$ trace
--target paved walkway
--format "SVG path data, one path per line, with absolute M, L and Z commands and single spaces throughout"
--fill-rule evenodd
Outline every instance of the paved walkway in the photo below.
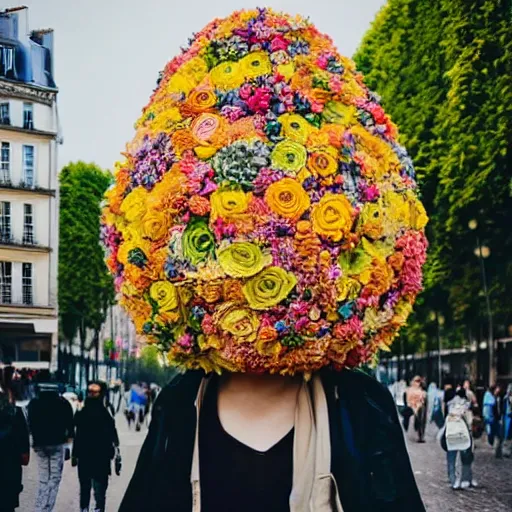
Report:
M 481 488 L 455 492 L 448 486 L 445 464 L 445 455 L 435 438 L 435 431 L 432 427 L 427 434 L 427 444 L 417 444 L 410 433 L 408 444 L 415 473 L 428 512 L 510 512 L 512 508 L 512 459 L 496 460 L 490 448 L 481 440 L 477 441 L 474 468 L 474 474 Z M 123 417 L 119 415 L 117 421 L 123 459 L 123 471 L 120 477 L 112 476 L 108 490 L 107 511 L 112 512 L 117 511 L 127 485 L 132 474 L 140 448 L 146 433 L 146 429 L 139 433 L 128 430 Z M 55 512 L 79 512 L 78 493 L 78 480 L 75 468 L 66 463 Z M 34 512 L 34 503 L 37 490 L 37 468 L 33 460 L 29 467 L 25 469 L 24 480 L 25 490 L 22 495 L 20 512 Z

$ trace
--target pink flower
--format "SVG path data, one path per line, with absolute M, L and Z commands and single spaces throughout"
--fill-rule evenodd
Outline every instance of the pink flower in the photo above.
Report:
M 256 89 L 251 97 L 247 99 L 247 104 L 250 110 L 256 113 L 265 113 L 269 109 L 272 96 L 270 89 L 266 87 L 262 87 Z
M 380 192 L 378 188 L 375 184 L 373 184 L 369 186 L 365 184 L 361 184 L 361 190 L 362 200 L 365 202 L 371 202 L 375 200 L 380 196 Z
M 191 348 L 193 339 L 191 335 L 192 334 L 187 333 L 179 338 L 177 342 L 181 347 L 186 349 Z
M 281 50 L 287 50 L 289 43 L 282 35 L 275 36 L 271 43 L 271 52 L 275 52 Z
M 227 105 L 223 107 L 222 106 L 221 112 L 220 110 L 221 115 L 228 119 L 230 122 L 234 122 L 241 118 L 243 118 L 246 114 L 244 110 L 241 107 L 237 106 L 233 106 Z
M 320 102 L 313 100 L 315 101 L 311 101 L 311 108 L 312 112 L 317 113 L 322 113 L 324 108 L 324 105 Z
M 296 321 L 295 324 L 295 329 L 298 333 L 299 332 L 303 330 L 307 327 L 309 323 L 309 319 L 306 317 L 302 317 Z
M 320 68 L 325 70 L 327 68 L 328 64 L 328 56 L 324 54 L 321 54 L 317 59 L 317 64 Z
M 205 334 L 210 335 L 215 333 L 215 328 L 212 315 L 206 314 L 205 315 L 201 323 L 201 327 L 204 333 Z
M 204 187 L 199 193 L 199 195 L 204 196 L 209 194 L 215 191 L 218 187 L 218 185 L 208 178 L 206 178 Z
M 241 99 L 246 100 L 250 98 L 253 93 L 253 88 L 251 84 L 245 83 L 239 90 L 239 95 Z
M 330 79 L 329 83 L 330 87 L 333 92 L 338 94 L 341 93 L 343 85 L 343 81 L 341 79 L 339 75 L 333 75 Z

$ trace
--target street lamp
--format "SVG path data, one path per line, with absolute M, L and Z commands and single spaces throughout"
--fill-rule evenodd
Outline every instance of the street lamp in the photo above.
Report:
M 479 258 L 482 277 L 482 282 L 486 305 L 488 320 L 488 339 L 489 361 L 489 385 L 493 385 L 496 380 L 496 369 L 494 357 L 495 357 L 493 327 L 492 313 L 491 308 L 484 260 L 490 256 L 491 252 L 490 248 L 486 246 L 482 246 L 478 235 L 476 235 L 476 247 L 473 253 Z M 473 231 L 477 231 L 478 225 L 477 220 L 473 219 L 468 222 L 469 229 Z

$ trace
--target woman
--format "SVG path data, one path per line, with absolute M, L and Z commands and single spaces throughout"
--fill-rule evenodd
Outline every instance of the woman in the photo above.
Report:
M 473 450 L 473 443 L 469 421 L 468 423 L 471 404 L 467 397 L 465 389 L 461 387 L 456 392 L 455 396 L 447 403 L 447 411 L 448 413 L 442 439 L 442 446 L 447 452 L 447 459 L 448 477 L 453 490 L 466 489 L 470 487 L 477 487 L 477 482 L 473 479 L 472 468 L 472 464 L 474 459 Z M 461 476 L 457 478 L 456 471 L 456 463 L 458 454 L 460 454 L 462 469 Z
M 512 384 L 507 385 L 507 389 L 504 400 L 504 432 L 503 455 L 506 457 L 510 457 L 512 454 Z
M 396 130 L 349 60 L 339 55 L 331 40 L 306 20 L 263 9 L 237 12 L 223 20 L 213 20 L 161 74 L 158 88 L 137 125 L 137 132 L 108 194 L 101 232 L 117 288 L 140 333 L 166 352 L 166 361 L 184 371 L 158 397 L 145 444 L 120 512 L 147 510 L 182 512 L 248 512 L 423 511 L 392 397 L 379 383 L 354 368 L 375 361 L 378 350 L 387 349 L 408 317 L 421 286 L 421 268 L 426 256 L 426 212 L 416 196 L 412 165 L 395 138 Z
M 412 409 L 414 416 L 414 426 L 418 436 L 418 443 L 424 443 L 425 441 L 424 437 L 425 433 L 427 410 L 427 394 L 422 386 L 422 378 L 419 376 L 415 376 L 411 382 L 411 384 L 406 393 L 407 405 Z

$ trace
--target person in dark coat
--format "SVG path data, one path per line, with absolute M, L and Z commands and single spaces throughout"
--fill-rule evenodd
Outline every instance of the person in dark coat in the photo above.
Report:
M 320 375 L 327 400 L 331 450 L 331 472 L 335 480 L 344 512 L 421 512 L 425 510 L 413 474 L 394 402 L 389 391 L 374 379 L 361 371 L 347 370 L 337 373 L 325 369 Z M 118 512 L 138 512 L 142 510 L 157 510 L 161 512 L 190 512 L 198 499 L 191 483 L 191 476 L 197 421 L 195 401 L 205 374 L 200 371 L 190 371 L 175 378 L 160 394 L 153 409 L 152 421 L 133 476 Z M 212 415 L 212 409 L 204 405 L 201 410 L 200 425 L 210 423 L 205 416 Z M 211 380 L 211 389 L 216 390 L 221 377 L 213 376 Z M 210 510 L 203 501 L 202 510 Z M 246 471 L 240 465 L 239 472 Z M 246 509 L 243 505 L 236 510 Z
M 80 506 L 82 510 L 89 511 L 91 487 L 94 491 L 96 506 L 95 511 L 101 512 L 105 510 L 106 493 L 111 472 L 111 462 L 117 452 L 119 445 L 119 441 L 114 419 L 105 405 L 106 385 L 101 382 L 91 382 L 88 386 L 88 395 L 83 409 L 75 415 L 75 439 L 72 456 L 72 462 L 74 466 L 78 465 L 78 474 L 80 485 Z
M 22 466 L 29 464 L 30 445 L 29 434 L 25 417 L 21 409 L 10 402 L 7 394 L 3 390 L 0 384 L 0 512 L 13 512 L 19 505 L 19 496 L 23 489 L 22 480 Z

